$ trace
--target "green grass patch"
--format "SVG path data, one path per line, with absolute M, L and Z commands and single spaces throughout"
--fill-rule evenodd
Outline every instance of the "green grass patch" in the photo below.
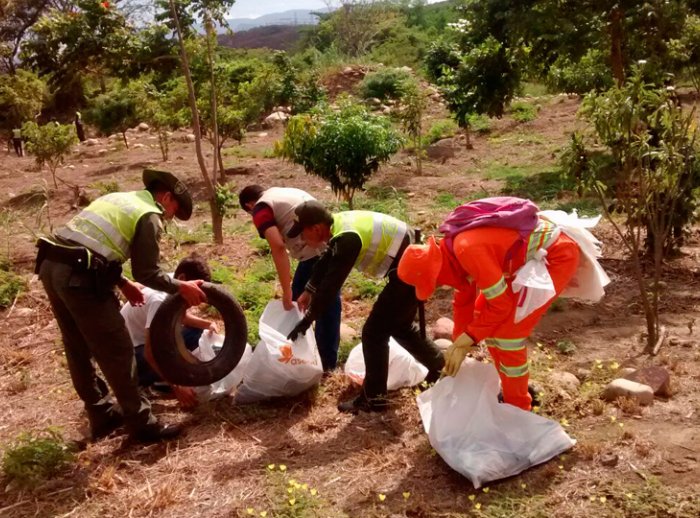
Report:
M 254 345 L 259 341 L 258 332 L 259 320 L 268 302 L 274 298 L 276 282 L 276 272 L 272 259 L 268 256 L 257 261 L 243 271 L 237 272 L 217 261 L 212 261 L 210 265 L 212 272 L 212 280 L 225 286 L 233 295 L 241 306 L 245 314 L 248 326 L 248 342 Z
M 171 221 L 165 228 L 165 236 L 173 242 L 176 249 L 183 245 L 209 242 L 213 242 L 213 230 L 210 222 L 204 222 L 193 229 L 186 226 Z
M 374 279 L 366 276 L 357 270 L 353 269 L 347 279 L 343 287 L 343 291 L 346 298 L 350 300 L 363 299 L 372 299 L 379 295 L 385 285 L 385 280 Z
M 442 209 L 451 210 L 461 204 L 453 194 L 448 192 L 439 192 L 433 199 L 435 208 Z
M 116 192 L 120 192 L 121 190 L 119 183 L 115 180 L 103 181 L 98 181 L 93 183 L 89 185 L 89 187 L 97 190 L 100 197 L 101 196 Z
M 482 134 L 487 133 L 491 130 L 491 119 L 487 116 L 483 114 L 474 114 L 469 116 L 469 123 L 471 131 Z
M 524 82 L 521 84 L 522 90 L 522 94 L 525 96 L 534 97 L 538 97 L 548 95 L 547 86 L 544 84 L 533 82 Z
M 59 432 L 54 429 L 48 429 L 42 432 L 23 433 L 5 450 L 2 461 L 2 468 L 5 476 L 21 485 L 26 487 L 35 486 L 54 477 L 72 464 L 75 458 L 73 448 L 66 443 Z
M 488 141 L 495 144 L 524 145 L 544 145 L 550 143 L 544 136 L 534 133 L 529 133 L 518 131 L 513 133 L 509 133 L 502 135 L 489 137 Z
M 516 121 L 520 123 L 530 122 L 536 119 L 539 111 L 539 106 L 523 101 L 516 101 L 511 104 L 509 109 L 511 117 Z
M 426 147 L 442 139 L 452 137 L 460 130 L 456 122 L 452 119 L 440 119 L 435 121 L 425 133 L 422 138 L 422 146 Z
M 0 308 L 6 308 L 11 306 L 19 294 L 26 289 L 26 282 L 22 277 L 10 270 L 8 264 L 0 264 Z
M 405 194 L 392 187 L 371 186 L 365 192 L 356 194 L 353 201 L 353 210 L 367 210 L 387 214 L 410 224 Z M 341 211 L 349 210 L 349 206 L 344 201 L 338 204 L 337 209 Z

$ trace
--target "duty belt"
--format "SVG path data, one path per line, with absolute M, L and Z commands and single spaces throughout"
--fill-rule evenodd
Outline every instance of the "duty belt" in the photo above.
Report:
M 46 259 L 67 265 L 78 271 L 85 271 L 96 268 L 98 263 L 104 263 L 104 260 L 85 247 L 64 245 L 55 243 L 45 238 L 39 238 L 36 244 L 38 250 L 35 271 L 38 275 L 42 261 Z

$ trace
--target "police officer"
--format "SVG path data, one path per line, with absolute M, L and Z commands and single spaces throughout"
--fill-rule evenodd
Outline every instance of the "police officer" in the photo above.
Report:
M 177 436 L 181 430 L 177 425 L 160 425 L 152 413 L 149 401 L 140 393 L 136 376 L 133 347 L 120 312 L 119 302 L 114 291 L 116 285 L 132 304 L 143 304 L 143 296 L 138 286 L 121 275 L 121 265 L 130 258 L 134 280 L 155 290 L 180 294 L 190 306 L 206 301 L 206 297 L 199 286 L 202 281 L 180 281 L 171 278 L 158 267 L 159 241 L 163 219 L 189 220 L 192 212 L 192 199 L 185 185 L 172 174 L 164 171 L 145 170 L 143 175 L 144 190 L 110 194 L 100 197 L 56 231 L 52 239 L 41 238 L 38 243 L 37 271 L 46 291 L 61 332 L 69 369 L 74 387 L 84 403 L 89 422 L 92 439 L 97 440 L 108 435 L 123 423 L 132 438 L 141 442 L 153 442 Z M 98 364 L 119 405 L 112 400 L 105 383 L 96 373 L 92 359 Z

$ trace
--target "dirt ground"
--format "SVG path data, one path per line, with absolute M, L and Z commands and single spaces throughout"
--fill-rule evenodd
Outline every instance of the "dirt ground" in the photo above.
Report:
M 642 354 L 644 323 L 623 245 L 604 223 L 595 232 L 604 242 L 604 266 L 613 280 L 602 303 L 592 306 L 570 301 L 558 302 L 531 339 L 532 378 L 544 388 L 542 414 L 561 422 L 578 443 L 570 452 L 520 475 L 477 490 L 434 453 L 422 426 L 411 388 L 394 393 L 392 409 L 384 415 L 340 415 L 334 407 L 355 392 L 340 370 L 324 380 L 318 389 L 294 399 L 244 406 L 218 401 L 186 414 L 170 399 L 152 399 L 154 412 L 165 422 L 187 421 L 187 431 L 178 441 L 150 446 L 132 445 L 122 435 L 85 446 L 70 470 L 31 490 L 1 479 L 0 516 L 119 517 L 163 516 L 416 517 L 506 516 L 698 516 L 700 483 L 700 350 L 693 324 L 698 317 L 700 236 L 691 234 L 681 256 L 667 264 L 662 309 L 670 337 L 656 358 Z M 32 159 L 0 154 L 0 204 L 12 218 L 2 229 L 0 248 L 8 252 L 15 269 L 23 274 L 29 287 L 0 318 L 0 451 L 21 433 L 56 427 L 68 438 L 84 435 L 86 420 L 66 370 L 58 330 L 39 282 L 31 275 L 35 237 L 75 215 L 79 190 L 94 197 L 115 181 L 122 190 L 139 188 L 141 170 L 147 166 L 165 167 L 187 178 L 198 203 L 193 217 L 177 231 L 201 229 L 209 217 L 194 152 L 183 131 L 174 133 L 170 161 L 162 164 L 155 134 L 131 131 L 129 150 L 103 137 L 96 146 L 81 145 L 57 172 L 61 180 L 55 190 L 48 171 L 36 172 Z M 368 186 L 387 189 L 404 202 L 411 222 L 432 231 L 450 209 L 435 200 L 451 194 L 455 200 L 499 193 L 508 179 L 493 173 L 495 166 L 526 169 L 529 175 L 552 170 L 570 132 L 583 124 L 575 118 L 578 100 L 558 95 L 539 99 L 542 108 L 534 122 L 518 124 L 508 118 L 493 122 L 490 133 L 474 136 L 474 150 L 458 149 L 455 157 L 444 162 L 425 162 L 423 176 L 415 176 L 408 155 L 400 154 L 379 172 Z M 298 167 L 269 156 L 281 129 L 250 132 L 242 146 L 227 149 L 228 180 L 238 189 L 249 183 L 301 187 L 323 200 L 336 203 L 327 185 Z M 597 394 L 619 367 L 661 365 L 671 373 L 673 396 L 647 407 L 602 402 Z M 170 266 L 193 249 L 240 272 L 256 257 L 247 215 L 236 210 L 225 223 L 226 241 L 221 247 L 205 242 L 178 245 L 177 240 L 165 238 L 162 247 L 164 263 Z M 550 372 L 590 370 L 590 377 L 577 394 L 568 395 L 549 382 Z M 359 330 L 369 303 L 345 300 L 345 322 Z M 450 293 L 441 291 L 428 307 L 429 320 L 450 315 Z M 557 346 L 567 340 L 576 346 L 574 354 L 563 355 Z M 573 199 L 572 193 L 561 192 L 553 203 Z M 41 196 L 48 188 L 49 203 Z

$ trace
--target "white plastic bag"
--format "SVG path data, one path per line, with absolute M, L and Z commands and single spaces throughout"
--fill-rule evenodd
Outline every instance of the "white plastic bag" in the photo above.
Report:
M 316 345 L 314 334 L 311 328 L 292 344 L 286 337 L 303 316 L 296 307 L 289 311 L 284 310 L 281 301 L 271 301 L 266 307 L 259 321 L 259 332 L 261 340 L 253 352 L 253 355 L 244 375 L 243 381 L 234 398 L 234 403 L 249 403 L 273 397 L 297 395 L 318 383 L 323 373 L 321 361 Z
M 244 352 L 239 362 L 233 370 L 222 379 L 210 385 L 198 387 L 194 387 L 199 403 L 220 398 L 231 393 L 239 385 L 243 378 L 247 366 L 252 356 L 252 347 L 247 343 Z M 191 352 L 194 356 L 201 361 L 209 361 L 215 357 L 217 353 L 216 349 L 220 349 L 223 345 L 224 337 L 225 336 L 206 331 L 200 337 L 198 348 Z
M 594 302 L 599 301 L 604 294 L 604 287 L 610 283 L 610 279 L 600 264 L 597 259 L 602 257 L 601 242 L 588 230 L 595 227 L 600 220 L 600 216 L 593 218 L 579 218 L 574 210 L 570 215 L 563 211 L 547 210 L 539 213 L 539 215 L 556 224 L 564 233 L 578 244 L 581 253 L 578 268 L 574 276 L 562 293 L 561 297 L 569 297 Z
M 517 272 L 512 284 L 512 291 L 519 294 L 514 320 L 516 324 L 544 305 L 556 295 L 556 291 L 547 267 L 546 259 L 547 251 L 543 249 L 536 251 L 534 258 L 526 262 Z
M 392 338 L 390 338 L 389 345 L 389 365 L 387 383 L 388 390 L 395 390 L 404 387 L 414 386 L 422 382 L 427 375 L 428 369 L 420 363 L 406 350 Z M 362 351 L 362 342 L 352 349 L 345 364 L 344 370 L 346 375 L 355 383 L 359 385 L 363 383 L 366 371 L 364 359 Z
M 432 387 L 417 397 L 420 414 L 431 445 L 449 466 L 468 478 L 476 489 L 488 482 L 515 475 L 532 466 L 542 463 L 571 448 L 575 443 L 557 422 L 507 404 L 498 403 L 499 379 L 493 366 L 468 359 L 462 366 L 456 377 L 444 377 Z

